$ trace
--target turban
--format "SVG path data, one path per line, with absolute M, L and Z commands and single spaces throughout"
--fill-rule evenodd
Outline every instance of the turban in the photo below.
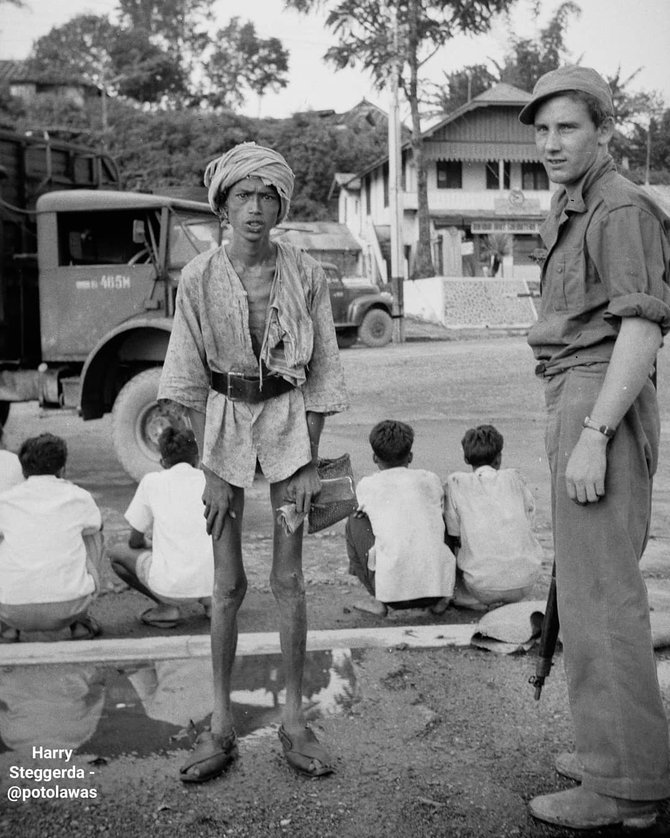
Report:
M 208 164 L 204 176 L 204 184 L 208 189 L 208 200 L 213 211 L 218 215 L 221 210 L 221 203 L 228 190 L 236 183 L 248 177 L 256 177 L 261 179 L 265 185 L 271 185 L 277 190 L 281 205 L 277 222 L 279 223 L 287 216 L 294 185 L 294 174 L 282 155 L 272 149 L 257 145 L 253 142 L 246 142 L 237 145 L 221 156 Z

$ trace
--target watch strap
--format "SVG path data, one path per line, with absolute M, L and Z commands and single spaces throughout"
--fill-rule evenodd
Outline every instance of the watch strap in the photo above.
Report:
M 586 416 L 583 421 L 583 427 L 598 431 L 609 439 L 611 439 L 615 435 L 616 429 L 605 424 L 599 425 L 588 416 Z

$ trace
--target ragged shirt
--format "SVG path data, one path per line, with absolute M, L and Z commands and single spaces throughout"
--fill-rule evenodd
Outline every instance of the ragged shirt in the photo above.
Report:
M 177 293 L 175 317 L 159 390 L 159 399 L 168 399 L 206 415 L 202 463 L 232 485 L 252 486 L 257 460 L 270 483 L 285 479 L 312 459 L 305 412 L 330 414 L 344 410 L 348 404 L 325 276 L 317 261 L 291 245 L 277 241 L 276 273 L 271 290 L 264 338 L 259 359 L 254 352 L 249 327 L 249 306 L 246 292 L 223 247 L 199 255 L 184 268 Z M 263 366 L 297 386 L 293 390 L 259 404 L 234 401 L 210 388 L 209 370 L 258 376 Z
M 670 219 L 642 190 L 617 173 L 611 157 L 607 155 L 586 172 L 571 197 L 563 188 L 554 195 L 550 212 L 539 231 L 548 252 L 542 270 L 539 318 L 529 331 L 528 341 L 541 365 L 538 371 L 550 374 L 575 365 L 609 362 L 622 317 L 638 316 L 659 324 L 664 335 L 670 330 L 670 289 L 668 285 L 670 258 Z

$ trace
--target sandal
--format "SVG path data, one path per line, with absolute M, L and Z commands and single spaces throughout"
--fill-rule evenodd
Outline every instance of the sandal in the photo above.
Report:
M 334 768 L 331 763 L 331 757 L 320 744 L 310 727 L 304 726 L 304 740 L 298 745 L 293 742 L 287 733 L 282 724 L 277 732 L 284 751 L 284 755 L 290 767 L 300 773 L 313 777 L 323 776 L 334 772 Z
M 181 621 L 179 616 L 170 618 L 160 616 L 162 610 L 158 607 L 152 607 L 143 612 L 140 616 L 141 621 L 148 626 L 164 629 L 168 629 L 175 628 Z
M 78 619 L 70 625 L 71 636 L 73 640 L 83 640 L 94 639 L 102 634 L 102 628 L 92 616 L 88 615 Z
M 20 642 L 20 632 L 16 629 L 0 624 L 0 644 L 7 644 Z
M 234 731 L 224 737 L 208 731 L 202 731 L 195 740 L 195 747 L 189 759 L 180 769 L 180 780 L 184 782 L 205 782 L 218 776 L 228 769 L 238 756 L 237 739 Z

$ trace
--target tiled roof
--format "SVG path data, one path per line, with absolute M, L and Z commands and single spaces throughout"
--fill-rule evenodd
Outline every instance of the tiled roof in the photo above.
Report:
M 38 72 L 31 70 L 28 62 L 16 60 L 0 60 L 0 84 L 38 83 L 42 85 L 69 86 L 95 88 L 95 86 L 81 79 L 58 74 Z

